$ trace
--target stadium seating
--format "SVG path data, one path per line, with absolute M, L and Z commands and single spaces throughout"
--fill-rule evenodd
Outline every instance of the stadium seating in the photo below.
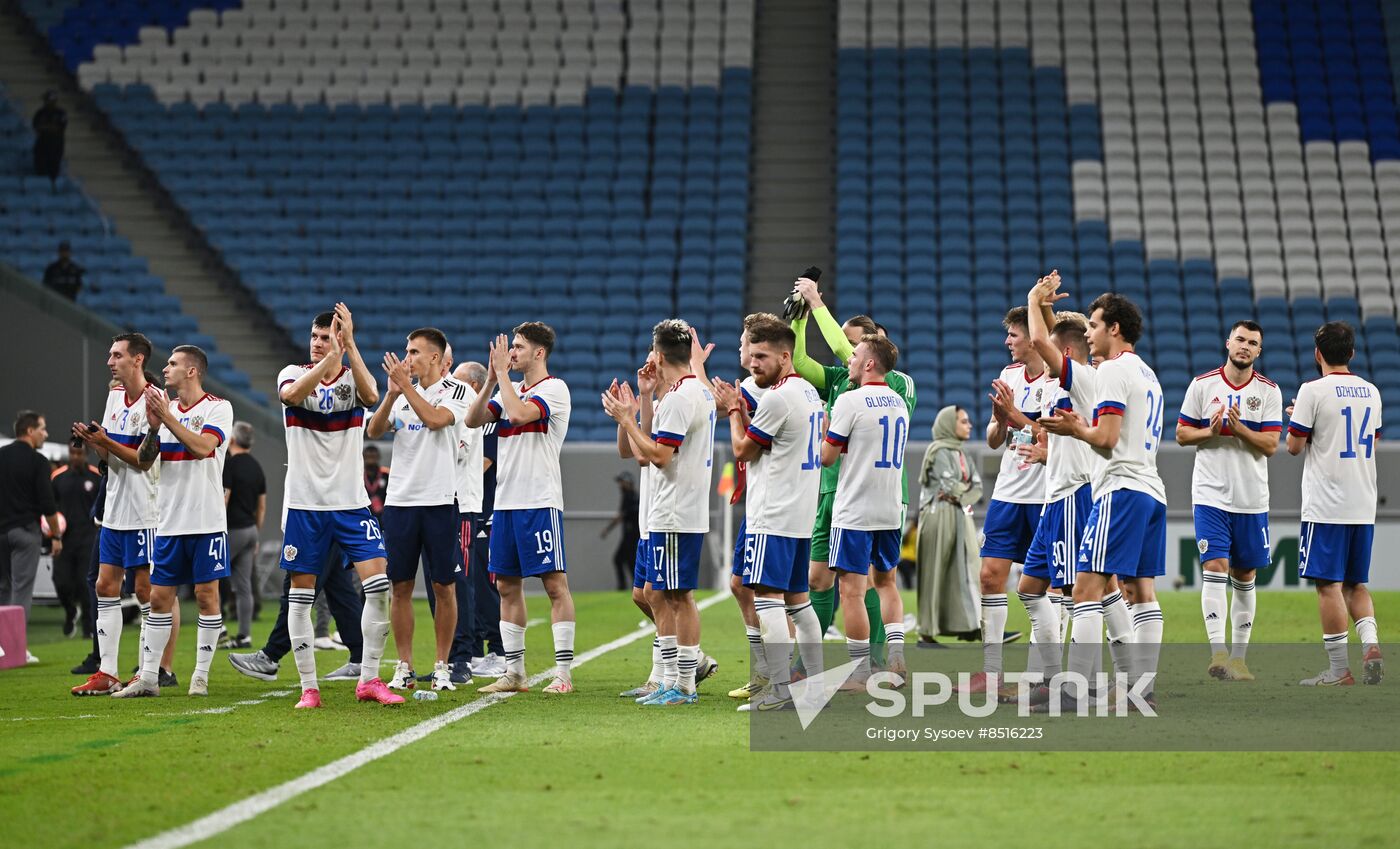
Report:
M 310 315 L 343 296 L 356 311 L 359 332 L 370 350 L 400 350 L 408 329 L 434 323 L 459 343 L 458 359 L 484 356 L 488 337 L 523 319 L 545 319 L 562 332 L 553 368 L 575 388 L 574 436 L 606 440 L 613 433 L 594 397 L 612 376 L 631 373 L 652 322 L 675 311 L 693 321 L 707 337 L 735 338 L 744 310 L 753 0 L 708 4 L 665 0 L 623 3 L 575 0 L 502 4 L 436 0 L 381 2 L 314 0 L 158 4 L 83 0 L 49 30 L 51 41 L 212 243 L 299 342 Z
M 79 303 L 96 310 L 115 323 L 147 333 L 159 345 L 167 348 L 184 342 L 200 345 L 209 355 L 212 374 L 230 388 L 250 391 L 249 377 L 234 367 L 229 356 L 218 351 L 212 338 L 200 332 L 195 320 L 183 312 L 179 299 L 166 293 L 162 281 L 151 274 L 144 259 L 133 255 L 130 243 L 115 232 L 73 181 L 62 176 L 53 190 L 47 178 L 32 175 L 31 152 L 34 139 L 27 118 L 16 111 L 0 86 L 0 259 L 36 281 L 41 280 L 46 265 L 55 259 L 58 242 L 69 241 L 75 260 L 86 269 L 85 286 L 79 295 Z
M 1400 398 L 1393 275 L 1400 268 L 1400 141 L 1385 27 L 1377 0 L 1179 0 L 995 0 L 841 0 L 838 23 L 837 166 L 838 298 L 843 314 L 869 310 L 904 341 L 909 369 L 921 387 L 941 387 L 940 402 L 971 403 L 983 419 L 990 413 L 983 389 L 1005 363 L 1000 318 L 1042 272 L 1058 267 L 1080 306 L 1104 289 L 1128 293 L 1146 310 L 1148 331 L 1140 350 L 1158 372 L 1171 407 L 1179 404 L 1191 376 L 1219 365 L 1224 332 L 1234 319 L 1254 315 L 1266 326 L 1262 371 L 1282 384 L 1286 397 L 1313 373 L 1311 334 L 1324 319 L 1347 319 L 1364 331 L 1354 367 L 1377 381 L 1387 396 Z M 925 403 L 916 412 L 916 424 L 929 425 L 938 405 Z

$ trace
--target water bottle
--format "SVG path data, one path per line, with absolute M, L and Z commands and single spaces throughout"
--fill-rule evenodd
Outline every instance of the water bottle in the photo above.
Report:
M 436 691 L 428 690 L 416 690 L 413 694 L 413 699 L 420 701 L 433 701 L 438 700 L 439 695 Z
M 1011 451 L 1017 451 L 1018 446 L 1023 445 L 1031 445 L 1034 441 L 1034 436 L 1033 429 L 1030 424 L 1012 433 Z M 1024 470 L 1029 468 L 1031 464 L 1023 458 L 1022 458 L 1018 466 L 1018 470 Z

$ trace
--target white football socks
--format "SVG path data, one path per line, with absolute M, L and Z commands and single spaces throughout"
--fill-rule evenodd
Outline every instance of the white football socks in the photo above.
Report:
M 1231 658 L 1244 658 L 1246 653 L 1251 634 L 1256 611 L 1255 580 L 1241 581 L 1232 578 L 1230 582 L 1233 592 L 1230 606 L 1231 630 Z
M 571 681 L 571 667 L 574 660 L 574 642 L 576 626 L 575 621 L 560 621 L 552 624 L 552 632 L 555 651 L 556 671 L 556 676 L 566 681 Z
M 390 628 L 389 610 L 390 606 L 389 594 L 390 582 L 386 575 L 380 574 L 363 581 L 364 603 L 361 622 L 363 644 L 360 683 L 367 683 L 380 677 L 379 670 Z
M 508 674 L 525 677 L 525 627 L 500 619 L 499 626 L 502 637 L 502 643 Z
M 982 594 L 981 599 L 981 622 L 983 631 L 984 657 L 984 672 L 1001 676 L 1003 671 L 1003 642 L 1009 610 L 1006 592 L 998 594 Z
M 1227 602 L 1226 589 L 1230 579 L 1225 573 L 1202 571 L 1202 582 L 1201 607 L 1207 638 L 1213 655 L 1226 651 L 1225 638 Z
M 96 621 L 98 646 L 100 662 L 100 671 L 116 678 L 118 668 L 118 653 L 123 624 L 120 597 L 99 597 Z M 144 648 L 139 646 L 138 653 L 141 664 L 144 665 Z
M 288 606 L 287 629 L 293 657 L 303 690 L 318 688 L 314 643 L 314 625 L 312 619 L 312 613 L 316 592 L 314 588 L 293 588 L 288 591 Z

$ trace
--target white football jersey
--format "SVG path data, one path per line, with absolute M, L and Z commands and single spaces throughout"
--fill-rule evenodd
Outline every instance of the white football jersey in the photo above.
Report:
M 470 387 L 446 376 L 425 389 L 415 384 L 412 388 L 432 406 L 449 410 L 453 418 L 451 423 L 438 430 L 429 429 L 414 411 L 406 396 L 399 396 L 391 415 L 391 428 L 395 434 L 390 476 L 385 501 L 385 506 L 436 506 L 454 503 L 458 481 L 456 463 L 461 425 L 470 402 Z
M 1114 448 L 1107 452 L 1098 452 L 1106 461 L 1093 484 L 1093 497 L 1097 499 L 1111 492 L 1123 489 L 1143 492 L 1166 504 L 1165 488 L 1156 468 L 1156 457 L 1163 429 L 1164 401 L 1160 384 L 1153 370 L 1133 351 L 1126 351 L 1101 363 L 1097 369 L 1098 387 L 1093 414 L 1093 424 L 1109 414 L 1122 417 L 1120 435 Z
M 369 501 L 363 477 L 364 409 L 359 400 L 353 376 L 349 368 L 343 367 L 331 381 L 322 381 L 298 406 L 283 405 L 288 458 L 283 508 L 320 511 L 351 510 L 368 507 Z M 308 365 L 288 365 L 279 374 L 277 388 L 279 392 L 316 366 Z
M 166 425 L 160 430 L 160 450 L 163 469 L 158 495 L 160 520 L 157 533 L 162 537 L 226 532 L 227 527 L 222 474 L 227 450 L 226 437 L 233 429 L 234 417 L 231 402 L 207 394 L 186 410 L 178 400 L 170 401 L 169 408 L 181 425 L 196 433 L 212 435 L 217 439 L 217 445 L 212 454 L 202 457 L 193 455 Z
M 1268 512 L 1269 502 L 1267 458 L 1247 446 L 1232 434 L 1228 418 L 1222 414 L 1221 435 L 1196 445 L 1192 483 L 1193 505 L 1212 507 L 1234 513 L 1254 514 Z M 1279 387 L 1256 372 L 1241 387 L 1230 384 L 1221 367 L 1193 379 L 1186 392 L 1178 422 L 1192 427 L 1209 428 L 1212 415 L 1233 406 L 1239 409 L 1242 424 L 1252 430 L 1277 434 L 1282 430 L 1282 399 Z
M 1289 427 L 1289 434 L 1307 438 L 1302 479 L 1302 521 L 1336 524 L 1374 524 L 1377 504 L 1377 478 L 1375 443 L 1382 431 L 1382 402 L 1380 392 L 1374 385 L 1354 374 L 1342 371 L 1303 384 L 1299 389 Z
M 652 437 L 657 443 L 671 447 L 676 451 L 666 466 L 655 467 L 646 526 L 650 532 L 708 533 L 710 526 L 709 498 L 713 462 L 716 413 L 714 397 L 710 389 L 693 375 L 687 375 L 676 382 L 659 402 L 654 412 Z
M 751 417 L 756 409 L 759 401 L 767 390 L 765 388 L 758 386 L 756 379 L 750 375 L 743 380 L 740 384 L 740 392 L 748 411 Z
M 819 392 L 808 382 L 793 373 L 777 382 L 759 399 L 747 435 L 764 449 L 759 457 L 747 465 L 746 533 L 810 539 L 816 516 L 821 467 L 819 442 L 824 430 L 825 411 Z
M 1015 452 L 1009 432 L 992 494 L 992 500 L 1018 504 L 1043 504 L 1046 499 L 1045 467 L 1041 464 L 1028 464 L 1023 467 L 1023 459 Z M 1023 363 L 1012 363 L 1001 371 L 1000 378 L 1010 386 L 1018 409 L 1033 421 L 1039 418 L 1048 381 L 1045 372 L 1029 378 Z
M 865 384 L 842 393 L 833 405 L 825 439 L 843 451 L 833 509 L 832 527 L 854 530 L 890 530 L 902 527 L 904 511 L 902 488 L 904 452 L 909 430 L 909 413 L 902 397 L 882 381 Z
M 484 463 L 483 428 L 468 427 L 464 422 L 465 416 L 459 417 L 457 435 L 456 464 L 456 497 L 459 513 L 481 513 L 484 492 L 483 467 Z M 468 385 L 462 384 L 466 391 L 467 407 L 475 400 L 477 392 Z
M 536 421 L 517 426 L 504 419 L 498 391 L 488 404 L 490 411 L 500 422 L 498 430 L 498 470 L 495 510 L 546 508 L 563 509 L 562 483 L 559 460 L 560 451 L 568 429 L 571 405 L 569 389 L 558 377 L 547 376 L 532 386 L 521 384 L 517 389 L 524 401 L 539 408 L 542 416 Z
M 109 455 L 106 497 L 102 525 L 113 530 L 143 530 L 156 528 L 159 516 L 157 490 L 160 474 L 159 460 L 147 471 L 128 465 L 113 455 Z M 149 428 L 146 418 L 146 405 L 143 395 L 128 405 L 124 387 L 118 386 L 109 392 L 102 421 L 103 430 L 113 441 L 137 451 Z
M 1070 495 L 1084 485 L 1092 483 L 1095 472 L 1104 462 L 1085 442 L 1072 437 L 1047 434 L 1047 455 L 1045 464 L 1047 487 L 1047 502 L 1058 501 Z M 1092 420 L 1097 388 L 1097 373 L 1093 367 L 1064 356 L 1062 360 L 1059 379 L 1053 380 L 1047 379 L 1042 399 L 1042 416 L 1049 416 L 1056 410 L 1072 410 L 1087 420 Z

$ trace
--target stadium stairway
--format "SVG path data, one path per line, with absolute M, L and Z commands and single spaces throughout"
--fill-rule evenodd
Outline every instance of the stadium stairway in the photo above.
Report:
M 830 288 L 833 233 L 833 150 L 827 140 L 832 138 L 832 91 L 835 21 L 829 0 L 767 0 L 756 9 L 755 44 L 753 178 L 749 227 L 749 302 L 753 310 L 773 311 L 790 290 L 791 280 L 803 269 L 813 264 L 828 270 L 824 283 Z M 825 350 L 820 344 L 813 351 Z
M 249 392 L 252 399 L 265 403 L 278 369 L 300 354 L 281 333 L 273 330 L 262 308 L 238 286 L 236 278 L 160 186 L 121 136 L 61 67 L 43 39 L 14 3 L 0 3 L 0 82 L 12 107 L 26 119 L 38 106 L 45 91 L 54 90 L 70 118 L 66 140 L 65 172 L 100 210 L 117 236 L 130 244 L 130 254 L 144 260 L 152 275 L 164 284 L 163 296 L 174 296 L 186 323 L 191 317 L 198 330 L 189 338 L 211 350 L 211 370 L 230 386 Z M 52 257 L 54 246 L 46 241 L 21 256 L 6 256 L 7 261 L 34 276 Z M 140 307 L 129 304 L 125 315 L 103 315 L 131 327 L 146 327 Z M 88 285 L 97 285 L 80 300 L 87 301 L 107 279 L 89 267 Z M 74 256 L 80 264 L 92 264 L 77 244 Z M 155 340 L 166 347 L 182 340 L 172 337 Z

